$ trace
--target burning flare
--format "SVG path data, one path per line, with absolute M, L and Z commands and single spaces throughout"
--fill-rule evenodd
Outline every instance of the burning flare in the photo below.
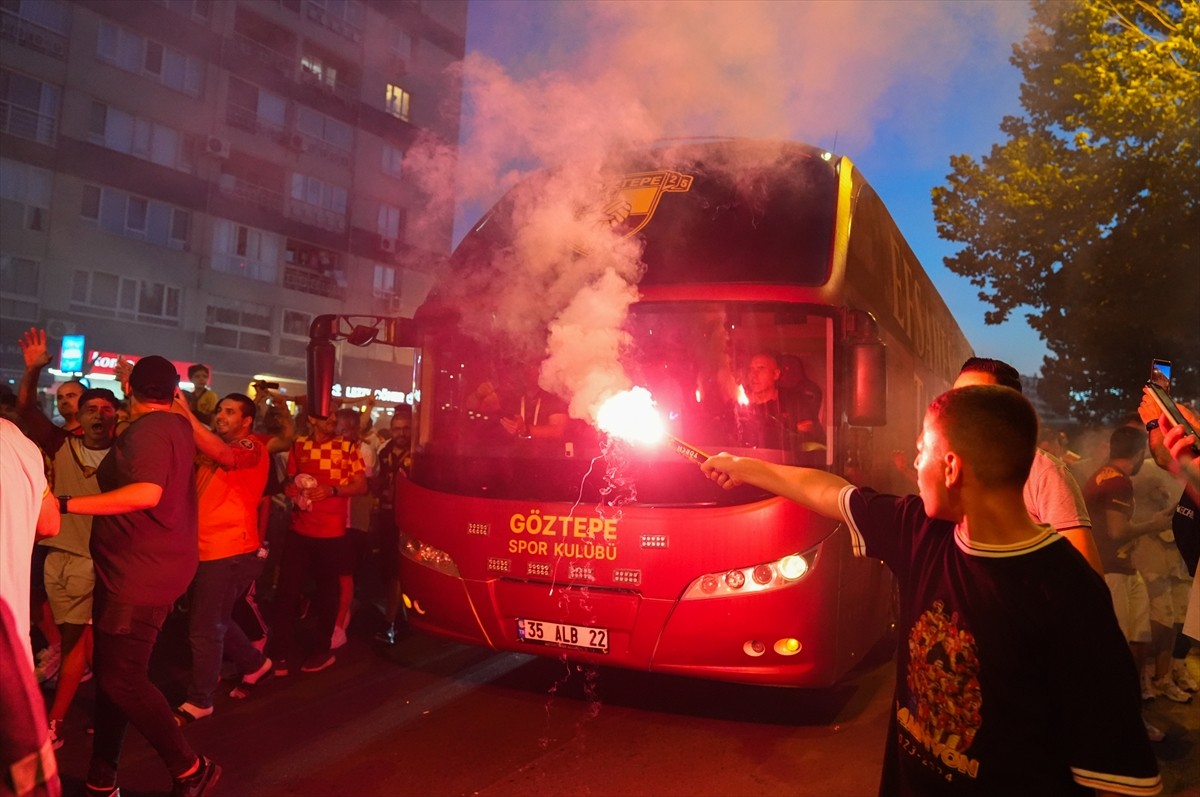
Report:
M 612 395 L 599 408 L 596 419 L 596 426 L 606 434 L 623 439 L 629 442 L 651 444 L 660 442 L 666 433 L 664 423 L 648 390 L 640 386 Z
M 648 390 L 640 386 L 616 394 L 605 401 L 597 412 L 596 425 L 603 433 L 632 443 L 657 444 L 664 441 L 678 454 L 698 464 L 706 460 L 708 454 L 668 434 L 663 420 Z

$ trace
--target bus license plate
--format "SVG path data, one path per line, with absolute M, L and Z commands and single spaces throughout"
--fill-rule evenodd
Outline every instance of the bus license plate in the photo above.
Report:
M 608 652 L 608 629 L 563 624 L 545 621 L 517 618 L 517 637 L 526 642 L 556 646 L 571 647 L 603 653 Z

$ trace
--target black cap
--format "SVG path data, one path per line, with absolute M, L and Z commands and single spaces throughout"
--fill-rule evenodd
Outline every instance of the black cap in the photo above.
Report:
M 179 383 L 179 375 L 170 361 L 158 355 L 151 355 L 139 359 L 132 369 L 129 379 L 130 389 L 139 398 L 168 402 L 173 399 Z

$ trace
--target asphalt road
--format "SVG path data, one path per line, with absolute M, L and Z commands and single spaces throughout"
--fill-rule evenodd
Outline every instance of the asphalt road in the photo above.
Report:
M 336 665 L 323 672 L 270 679 L 246 701 L 231 701 L 223 688 L 212 717 L 191 724 L 186 731 L 194 746 L 224 767 L 217 797 L 334 796 L 599 797 L 633 795 L 699 797 L 776 796 L 864 797 L 875 794 L 893 676 L 888 661 L 863 670 L 847 683 L 831 690 L 807 691 L 751 687 L 570 665 L 560 660 L 489 652 L 409 634 L 388 650 L 370 641 L 370 617 L 357 618 Z M 1200 766 L 1196 766 L 1200 711 L 1158 699 L 1148 713 L 1172 735 L 1158 747 L 1169 794 L 1200 793 Z M 170 782 L 162 763 L 135 731 L 129 732 L 119 781 L 124 797 L 169 794 Z M 81 794 L 91 739 L 85 732 L 93 683 L 86 683 L 69 716 L 59 763 L 66 795 Z M 170 700 L 181 699 L 183 687 L 182 627 L 174 619 L 165 631 L 154 669 Z

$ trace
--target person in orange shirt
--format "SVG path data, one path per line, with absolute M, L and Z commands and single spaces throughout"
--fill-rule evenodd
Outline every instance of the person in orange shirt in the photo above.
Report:
M 250 688 L 272 671 L 272 661 L 250 643 L 242 629 L 230 618 L 235 602 L 263 570 L 264 559 L 259 556 L 258 506 L 267 482 L 269 458 L 263 446 L 251 433 L 257 406 L 246 395 L 231 393 L 218 402 L 213 424 L 215 431 L 209 431 L 191 411 L 185 397 L 176 397 L 173 410 L 189 420 L 198 452 L 196 474 L 199 515 L 198 534 L 199 566 L 189 590 L 189 637 L 192 654 L 192 673 L 186 701 L 175 708 L 176 720 L 182 725 L 211 715 L 223 657 L 228 658 L 242 675 L 242 682 L 230 694 L 237 699 L 248 695 Z

